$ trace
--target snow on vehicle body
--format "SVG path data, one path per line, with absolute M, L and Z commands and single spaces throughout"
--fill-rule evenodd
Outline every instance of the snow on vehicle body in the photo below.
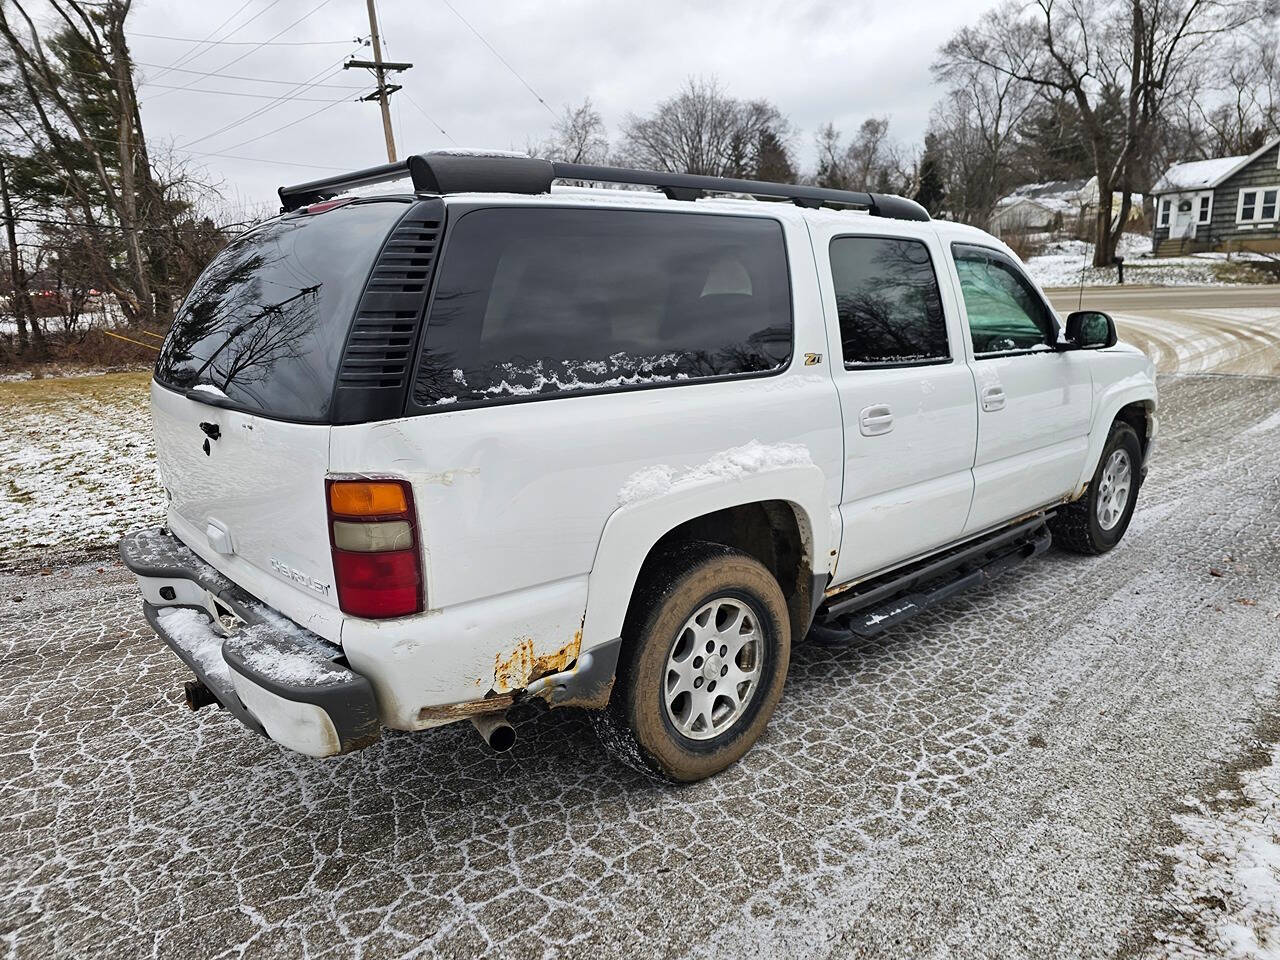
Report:
M 791 638 L 838 635 L 855 611 L 887 623 L 985 569 L 1037 551 L 1047 510 L 1078 548 L 1101 553 L 1123 534 L 1155 431 L 1153 367 L 1099 314 L 1081 315 L 1071 343 L 1008 249 L 977 229 L 933 221 L 907 201 L 865 195 L 874 215 L 813 207 L 838 192 L 760 184 L 740 193 L 809 192 L 794 204 L 703 198 L 691 179 L 608 169 L 596 177 L 656 184 L 678 200 L 647 192 L 550 189 L 551 164 L 508 157 L 429 154 L 408 161 L 418 194 L 330 201 L 332 192 L 393 173 L 281 191 L 289 212 L 235 242 L 197 283 L 162 354 L 151 393 L 158 462 L 169 498 L 168 533 L 130 535 L 121 552 L 139 577 L 152 625 L 196 672 L 192 706 L 215 700 L 276 741 L 317 756 L 348 751 L 376 740 L 378 724 L 410 731 L 470 717 L 490 737 L 519 697 L 601 709 L 635 754 L 673 779 L 705 777 L 743 754 L 763 728 L 781 689 Z M 214 651 L 221 642 L 230 682 L 190 650 Z M 205 611 L 167 630 L 176 607 Z M 1114 445 L 1120 423 L 1139 445 Z

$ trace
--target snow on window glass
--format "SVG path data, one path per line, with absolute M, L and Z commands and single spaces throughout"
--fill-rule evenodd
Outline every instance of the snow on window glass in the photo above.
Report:
M 781 224 L 764 218 L 588 209 L 509 208 L 476 210 L 461 216 L 449 235 L 415 378 L 413 399 L 421 407 L 588 390 L 613 389 L 779 370 L 788 363 L 792 347 L 791 298 Z

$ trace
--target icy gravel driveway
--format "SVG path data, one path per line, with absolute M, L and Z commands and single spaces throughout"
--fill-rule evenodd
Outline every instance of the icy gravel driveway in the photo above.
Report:
M 1250 753 L 1255 738 L 1274 740 L 1280 647 L 1280 381 L 1221 377 L 1163 378 L 1162 432 L 1155 465 L 1127 540 L 1104 559 L 1049 555 L 874 640 L 835 650 L 798 646 L 779 713 L 763 742 L 738 766 L 707 783 L 679 789 L 655 784 L 609 760 L 580 714 L 525 714 L 513 753 L 490 756 L 468 725 L 388 739 L 360 755 L 322 762 L 287 754 L 213 710 L 190 715 L 178 704 L 183 668 L 147 629 L 127 577 L 108 562 L 0 579 L 0 944 L 14 957 L 473 957 L 1049 957 L 1142 956 L 1161 937 L 1201 943 L 1214 904 L 1182 891 L 1161 851 L 1180 843 L 1189 798 L 1214 795 L 1229 764 Z

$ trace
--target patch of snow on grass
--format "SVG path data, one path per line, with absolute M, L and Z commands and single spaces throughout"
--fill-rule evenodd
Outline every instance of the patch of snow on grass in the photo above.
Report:
M 1118 244 L 1117 254 L 1125 259 L 1125 280 L 1127 285 L 1173 286 L 1190 285 L 1226 285 L 1255 282 L 1274 282 L 1273 278 L 1255 266 L 1269 261 L 1263 254 L 1235 253 L 1229 262 L 1225 253 L 1208 252 L 1179 257 L 1154 258 L 1149 236 L 1125 233 Z M 1025 262 L 1028 272 L 1043 287 L 1067 288 L 1080 286 L 1082 279 L 1085 286 L 1109 286 L 1118 283 L 1118 271 L 1114 266 L 1099 268 L 1091 266 L 1094 248 L 1091 242 L 1071 239 L 1048 242 L 1040 254 L 1028 258 Z
M 1280 747 L 1273 747 L 1269 765 L 1241 774 L 1239 790 L 1222 791 L 1209 804 L 1195 803 L 1196 812 L 1174 817 L 1187 839 L 1172 849 L 1174 882 L 1165 898 L 1169 906 L 1188 924 L 1189 932 L 1160 932 L 1158 956 L 1183 960 L 1208 957 L 1249 958 L 1280 958 Z
M 684 487 L 714 479 L 734 480 L 767 470 L 813 463 L 808 448 L 801 444 L 789 443 L 764 444 L 756 439 L 746 444 L 717 453 L 706 461 L 681 472 L 666 464 L 649 466 L 632 474 L 619 491 L 618 502 L 620 506 L 664 495 Z
M 131 528 L 160 525 L 163 519 L 163 491 L 156 474 L 148 401 L 148 373 L 124 373 L 99 376 L 0 383 L 0 412 L 6 429 L 0 432 L 0 566 L 12 567 L 50 555 L 113 545 Z

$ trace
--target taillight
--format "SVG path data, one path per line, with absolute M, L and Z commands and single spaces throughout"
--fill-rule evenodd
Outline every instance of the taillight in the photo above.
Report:
M 404 480 L 331 480 L 326 481 L 331 545 L 338 601 L 342 612 L 365 618 L 391 618 L 420 612 L 423 608 L 420 554 L 410 485 Z

